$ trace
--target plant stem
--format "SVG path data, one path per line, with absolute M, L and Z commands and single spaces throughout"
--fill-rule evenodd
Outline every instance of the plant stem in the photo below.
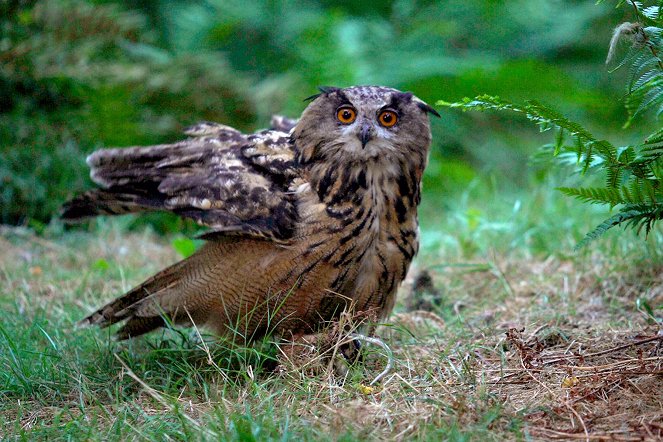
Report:
M 644 31 L 643 32 L 644 37 L 645 41 L 645 44 L 649 49 L 653 56 L 657 59 L 657 63 L 660 69 L 663 71 L 663 61 L 659 58 L 658 53 L 655 47 Z M 633 7 L 636 15 L 636 19 L 640 22 L 642 22 L 640 12 L 635 1 L 633 0 L 629 0 Z

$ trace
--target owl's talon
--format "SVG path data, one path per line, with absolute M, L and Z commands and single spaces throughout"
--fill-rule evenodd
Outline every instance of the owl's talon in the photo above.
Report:
M 361 352 L 362 345 L 360 339 L 353 338 L 353 339 L 341 345 L 339 349 L 341 353 L 345 359 L 350 365 L 354 365 L 356 363 L 363 363 L 364 358 Z

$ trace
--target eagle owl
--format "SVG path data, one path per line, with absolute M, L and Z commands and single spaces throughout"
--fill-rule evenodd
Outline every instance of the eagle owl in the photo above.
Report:
M 138 336 L 165 325 L 167 318 L 175 324 L 204 326 L 221 335 L 235 333 L 249 341 L 272 331 L 281 336 L 312 333 L 347 308 L 385 318 L 394 307 L 396 291 L 418 249 L 417 207 L 431 139 L 428 112 L 438 116 L 437 112 L 414 95 L 386 87 L 362 86 L 345 88 L 321 88 L 321 93 L 312 97 L 298 121 L 276 118 L 271 129 L 245 135 L 230 127 L 213 123 L 201 123 L 186 130 L 187 140 L 172 144 L 96 151 L 87 158 L 92 178 L 101 188 L 79 195 L 64 206 L 63 219 L 75 220 L 91 216 L 165 209 L 209 227 L 203 238 L 207 241 L 195 254 L 163 270 L 85 318 L 81 323 L 105 326 L 124 321 L 117 334 L 120 339 Z

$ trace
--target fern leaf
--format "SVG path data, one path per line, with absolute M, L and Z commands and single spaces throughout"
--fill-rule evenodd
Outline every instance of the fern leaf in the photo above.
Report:
M 589 187 L 580 188 L 560 187 L 556 189 L 569 196 L 571 196 L 584 202 L 595 204 L 608 204 L 612 207 L 623 203 L 622 195 L 618 189 Z
M 645 140 L 644 144 L 651 144 L 662 143 L 663 141 L 663 128 L 661 128 L 655 132 L 647 137 Z
M 634 83 L 630 89 L 630 93 L 641 88 L 651 81 L 654 81 L 663 79 L 663 73 L 656 70 L 649 70 L 640 75 L 640 76 Z
M 634 114 L 635 115 L 647 110 L 658 105 L 663 104 L 663 80 L 658 80 L 647 85 L 647 90 L 642 99 L 637 109 Z
M 646 236 L 650 233 L 655 223 L 663 219 L 663 203 L 652 205 L 630 205 L 626 206 L 618 213 L 605 220 L 589 233 L 576 245 L 575 249 L 578 250 L 604 234 L 608 230 L 613 227 L 624 224 L 628 227 L 634 228 L 639 235 L 644 227 Z
M 523 107 L 504 100 L 497 96 L 481 95 L 473 99 L 465 98 L 459 102 L 452 103 L 444 101 L 439 101 L 435 104 L 466 110 L 476 110 L 480 111 L 493 110 L 507 110 L 524 115 L 530 120 L 539 125 L 543 131 L 555 127 L 568 133 L 578 141 L 579 153 L 590 153 L 586 159 L 587 164 L 591 164 L 593 158 L 591 152 L 595 150 L 605 159 L 611 162 L 616 160 L 617 148 L 607 141 L 597 139 L 581 125 L 567 118 L 555 110 L 537 101 L 528 101 Z
M 663 219 L 663 203 L 650 205 L 644 204 L 626 206 L 621 210 L 624 212 L 637 212 L 637 215 L 629 218 L 626 222 L 626 226 L 633 228 L 639 235 L 643 228 L 645 229 L 645 235 L 649 234 L 655 223 Z
M 565 137 L 564 130 L 563 128 L 560 128 L 557 133 L 555 140 L 553 155 L 554 156 L 558 156 L 560 152 L 564 146 L 564 141 Z
M 656 62 L 652 58 L 650 53 L 641 50 L 643 48 L 635 47 L 631 50 L 635 51 L 635 57 L 630 65 L 628 75 L 627 92 L 631 92 L 634 90 L 633 86 L 637 78 L 650 71 L 650 67 Z
M 629 210 L 627 211 L 618 213 L 605 220 L 585 236 L 575 247 L 576 250 L 580 249 L 601 236 L 608 230 L 611 228 L 619 225 L 635 218 L 641 215 L 641 212 L 637 210 Z
M 643 229 L 648 235 L 655 223 L 663 219 L 663 127 L 649 136 L 642 144 L 617 148 L 607 141 L 597 139 L 581 125 L 567 118 L 552 108 L 535 101 L 528 101 L 521 105 L 512 103 L 495 96 L 483 95 L 472 99 L 466 98 L 456 103 L 440 102 L 436 104 L 468 110 L 486 111 L 491 110 L 508 111 L 523 115 L 538 125 L 541 131 L 556 129 L 554 142 L 545 146 L 542 152 L 552 153 L 558 162 L 568 162 L 574 156 L 581 173 L 587 173 L 590 169 L 605 171 L 607 180 L 605 187 L 557 188 L 564 194 L 590 204 L 605 204 L 611 207 L 620 206 L 619 212 L 601 223 L 581 240 L 576 248 L 580 248 L 602 235 L 617 224 L 632 228 L 639 234 Z M 625 103 L 629 116 L 626 127 L 636 115 L 649 109 L 657 108 L 658 115 L 663 114 L 663 65 L 658 55 L 663 52 L 663 29 L 656 27 L 645 28 L 643 34 L 640 26 L 640 40 L 636 40 L 627 58 L 630 70 Z M 648 19 L 655 16 L 660 20 L 660 9 L 663 5 L 662 0 L 658 9 L 648 8 L 645 15 Z M 564 143 L 568 139 L 574 143 Z
M 622 173 L 622 169 L 615 167 L 607 168 L 606 173 L 607 176 L 606 185 L 609 188 L 616 188 L 619 184 L 621 180 Z
M 642 15 L 646 17 L 651 20 L 656 20 L 659 16 L 660 7 L 658 6 L 650 6 L 645 8 L 641 11 Z

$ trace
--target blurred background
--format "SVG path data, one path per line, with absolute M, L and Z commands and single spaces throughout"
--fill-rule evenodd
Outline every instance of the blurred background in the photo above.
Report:
M 318 85 L 380 84 L 410 91 L 429 103 L 486 93 L 512 100 L 538 99 L 554 107 L 615 144 L 635 142 L 654 130 L 654 115 L 641 117 L 625 131 L 622 127 L 627 118 L 623 105 L 626 73 L 604 64 L 613 27 L 631 19 L 628 8 L 615 8 L 615 2 L 534 0 L 476 0 L 359 2 L 351 1 L 214 1 L 75 1 L 0 2 L 0 223 L 27 225 L 38 231 L 48 224 L 64 200 L 92 185 L 84 161 L 86 154 L 98 148 L 178 141 L 184 127 L 201 120 L 218 121 L 249 132 L 266 126 L 274 112 L 297 117 Z M 433 149 L 425 180 L 422 226 L 427 248 L 454 247 L 463 255 L 485 247 L 487 234 L 511 247 L 524 243 L 541 252 L 559 247 L 558 233 L 568 228 L 573 242 L 608 214 L 606 208 L 587 209 L 556 192 L 553 188 L 577 177 L 549 162 L 532 160 L 540 145 L 551 142 L 552 134 L 540 134 L 530 122 L 505 114 L 476 114 L 438 107 L 443 118 L 433 121 Z M 174 218 L 160 215 L 126 221 L 128 228 L 146 222 L 162 233 L 187 227 Z

